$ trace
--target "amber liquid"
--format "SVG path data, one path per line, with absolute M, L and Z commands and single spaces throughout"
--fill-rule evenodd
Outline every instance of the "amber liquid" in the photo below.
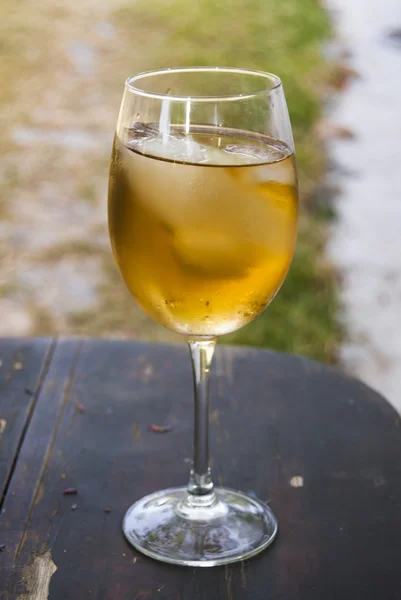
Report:
M 112 158 L 109 195 L 109 227 L 113 251 L 122 276 L 129 290 L 145 311 L 161 324 L 181 334 L 196 336 L 213 336 L 232 332 L 252 320 L 267 306 L 282 284 L 294 253 L 297 225 L 297 187 L 294 157 L 282 142 L 253 134 L 201 127 L 193 128 L 186 137 L 178 131 L 168 136 L 154 136 L 146 127 L 124 131 L 122 140 L 116 136 Z

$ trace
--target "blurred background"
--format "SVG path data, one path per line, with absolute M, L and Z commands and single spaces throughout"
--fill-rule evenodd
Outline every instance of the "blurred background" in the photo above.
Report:
M 0 335 L 83 335 L 175 341 L 183 341 L 153 322 L 137 308 L 120 280 L 110 252 L 106 219 L 108 167 L 113 135 L 125 78 L 131 74 L 153 68 L 188 65 L 230 65 L 276 72 L 283 80 L 295 136 L 302 196 L 299 240 L 294 262 L 283 288 L 268 310 L 249 326 L 226 338 L 226 342 L 270 347 L 336 363 L 367 380 L 397 404 L 401 380 L 401 334 L 396 330 L 401 321 L 401 276 L 400 257 L 401 209 L 395 204 L 401 176 L 388 167 L 400 158 L 399 144 L 390 144 L 396 127 L 400 134 L 401 79 L 399 73 L 401 22 L 399 0 L 328 0 L 325 6 L 317 0 L 198 0 L 192 3 L 182 0 L 55 0 L 0 2 L 0 43 L 1 59 L 0 118 L 2 122 L 0 177 Z M 372 72 L 372 65 L 386 71 L 387 82 Z

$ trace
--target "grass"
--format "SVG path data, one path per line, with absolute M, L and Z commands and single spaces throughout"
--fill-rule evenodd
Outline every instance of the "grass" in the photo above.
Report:
M 330 267 L 322 259 L 330 210 L 317 208 L 307 201 L 316 189 L 324 167 L 324 152 L 314 132 L 314 125 L 319 118 L 321 109 L 321 97 L 329 82 L 330 70 L 322 57 L 322 43 L 330 33 L 327 15 L 317 0 L 246 0 L 199 0 L 191 4 L 184 0 L 138 0 L 119 9 L 114 16 L 119 27 L 128 38 L 135 34 L 135 47 L 143 46 L 146 59 L 141 64 L 142 69 L 192 65 L 230 65 L 276 72 L 283 80 L 296 143 L 302 203 L 298 244 L 291 270 L 280 292 L 266 312 L 245 328 L 225 338 L 227 342 L 265 346 L 280 350 L 292 352 L 331 362 L 336 361 L 336 350 L 341 334 L 336 318 L 338 306 L 335 277 Z M 127 44 L 127 65 L 132 55 Z

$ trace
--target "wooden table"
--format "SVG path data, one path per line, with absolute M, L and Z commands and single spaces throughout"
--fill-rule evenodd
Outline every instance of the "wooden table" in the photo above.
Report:
M 185 347 L 78 339 L 0 340 L 0 486 L 2 509 L 0 528 L 0 597 L 5 600 L 145 600 L 153 599 L 196 600 L 401 600 L 401 433 L 399 417 L 385 400 L 361 383 L 340 374 L 337 370 L 297 357 L 246 348 L 218 348 L 212 389 L 211 446 L 214 480 L 257 495 L 268 502 L 279 517 L 279 537 L 267 551 L 249 561 L 224 568 L 197 569 L 165 565 L 142 556 L 127 544 L 120 529 L 123 513 L 132 501 L 154 490 L 187 482 L 192 440 L 192 385 L 189 358 Z M 147 429 L 150 424 L 173 424 L 172 432 L 160 434 Z M 65 488 L 77 488 L 78 495 L 62 495 Z

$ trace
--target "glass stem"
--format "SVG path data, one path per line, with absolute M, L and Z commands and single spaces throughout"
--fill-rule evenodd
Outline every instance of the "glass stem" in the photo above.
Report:
M 209 391 L 210 369 L 217 339 L 207 340 L 188 340 L 193 370 L 195 403 L 193 462 L 188 487 L 188 500 L 193 504 L 200 504 L 204 506 L 213 503 L 215 499 L 209 464 L 209 447 L 208 440 L 209 418 Z

